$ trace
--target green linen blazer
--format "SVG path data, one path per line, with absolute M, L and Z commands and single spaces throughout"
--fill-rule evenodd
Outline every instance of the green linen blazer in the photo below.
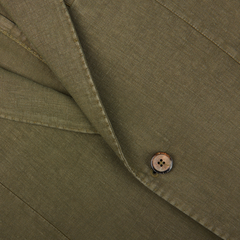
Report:
M 14 1 L 0 0 L 0 240 L 36 240 L 40 239 L 101 240 L 184 240 L 222 239 L 235 240 L 240 239 L 240 65 L 240 2 L 236 0 L 115 0 L 18 0 Z M 150 162 L 153 155 L 158 151 L 167 152 L 173 158 L 174 166 L 168 174 L 153 174 Z

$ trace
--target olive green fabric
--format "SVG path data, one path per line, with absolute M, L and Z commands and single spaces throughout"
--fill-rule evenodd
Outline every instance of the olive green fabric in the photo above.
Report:
M 108 146 L 101 136 L 88 134 L 78 133 L 17 122 L 1 119 L 0 129 L 1 133 L 1 146 L 5 146 L 1 151 L 1 165 L 0 169 L 1 179 L 1 206 L 0 210 L 1 226 L 0 239 L 73 239 L 81 240 L 94 239 L 136 239 L 140 240 L 145 239 L 153 240 L 162 239 L 209 239 L 218 240 L 218 237 L 175 208 L 145 187 L 130 174 L 114 153 Z
M 96 134 L 97 132 L 88 120 L 72 98 L 50 88 L 45 87 L 36 83 L 31 80 L 22 77 L 0 68 L 0 74 L 1 78 L 0 85 L 0 117 L 6 118 L 12 120 L 56 128 L 79 132 Z
M 120 1 L 111 3 L 107 2 L 97 4 L 93 1 L 75 1 L 69 11 L 88 60 L 90 69 L 103 102 L 127 160 L 141 180 L 146 185 L 152 190 L 178 208 L 223 238 L 238 239 L 240 227 L 240 183 L 239 164 L 240 150 L 239 144 L 240 136 L 239 126 L 240 122 L 240 84 L 239 80 L 240 72 L 239 64 L 215 44 L 194 28 L 176 15 L 155 1 Z M 149 173 L 149 161 L 151 154 L 159 150 L 167 152 L 174 158 L 175 168 L 168 174 L 153 180 Z M 231 22 L 234 5 L 230 8 L 224 11 L 224 6 L 215 8 L 220 13 L 218 18 L 211 14 L 212 8 L 206 13 L 207 5 L 200 14 L 215 21 L 223 15 L 228 14 Z M 234 46 L 237 39 L 232 37 L 223 43 Z M 217 31 L 224 37 L 223 30 L 217 25 Z M 195 11 L 201 10 L 197 5 Z
M 0 55 L 5 57 L 1 57 L 0 60 L 1 67 L 9 71 L 13 72 L 30 79 L 45 86 L 52 88 L 60 92 L 64 93 L 68 95 L 66 90 L 56 78 L 52 72 L 44 62 L 44 61 L 34 48 L 34 47 L 28 40 L 21 30 L 12 22 L 2 15 L 0 15 L 0 29 L 1 35 Z M 23 59 L 20 65 L 19 59 Z M 8 41 L 11 39 L 13 41 Z
M 0 200 L 0 239 L 187 239 L 239 239 L 240 231 L 240 150 L 239 146 L 240 130 L 240 85 L 239 81 L 240 71 L 238 59 L 238 35 L 234 33 L 240 25 L 238 2 L 212 1 L 167 1 L 153 0 L 127 1 L 100 1 L 86 0 L 64 1 L 18 1 L 14 6 L 6 0 L 1 0 L 0 48 L 1 52 L 0 63 L 0 112 L 1 122 L 0 153 L 2 193 Z M 168 152 L 174 158 L 174 166 L 169 174 L 153 176 L 150 165 L 151 156 L 158 151 Z

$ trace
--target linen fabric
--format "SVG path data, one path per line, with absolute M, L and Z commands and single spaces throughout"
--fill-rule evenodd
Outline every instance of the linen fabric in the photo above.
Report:
M 240 101 L 238 28 L 240 24 L 239 5 L 238 1 L 170 1 L 150 0 L 94 1 L 90 0 L 60 1 L 15 1 L 13 5 L 6 0 L 0 0 L 0 115 L 1 119 L 0 156 L 0 180 L 1 184 L 0 207 L 0 239 L 197 239 L 239 239 L 240 231 L 240 165 L 239 130 L 240 116 Z M 173 169 L 169 173 L 155 177 L 151 173 L 150 159 L 157 151 L 166 152 L 174 159 Z

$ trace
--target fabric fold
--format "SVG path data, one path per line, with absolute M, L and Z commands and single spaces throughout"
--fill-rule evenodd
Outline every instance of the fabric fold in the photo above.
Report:
M 70 8 L 71 19 L 64 1 L 25 1 L 20 3 L 16 10 L 5 0 L 1 0 L 8 13 L 27 37 L 59 80 L 76 102 L 89 121 L 124 163 L 130 172 L 141 182 L 153 192 L 223 239 L 237 239 L 240 230 L 238 205 L 239 193 L 239 149 L 238 145 L 239 129 L 239 65 L 212 43 L 168 10 L 155 1 L 119 1 L 115 3 L 88 1 L 75 1 Z M 151 175 L 150 160 L 153 154 L 158 151 L 168 152 L 174 160 L 174 167 L 170 173 L 155 178 Z M 82 48 L 83 44 L 86 50 L 84 55 Z M 26 9 L 31 12 L 26 15 Z M 100 65 L 94 65 L 94 60 Z
M 79 42 L 66 7 L 63 1 L 25 1 L 19 4 L 18 9 L 13 9 L 11 5 L 6 1 L 2 1 L 2 4 L 6 9 L 8 13 L 27 37 L 59 80 L 76 102 L 89 120 L 119 157 L 121 152 L 112 128 L 98 94 L 92 79 Z M 26 9 L 32 13 L 34 12 L 34 14 L 26 14 Z
M 72 98 L 50 88 L 45 87 L 32 81 L 0 68 L 0 117 L 16 121 L 65 130 L 84 133 L 97 134 L 97 132 Z

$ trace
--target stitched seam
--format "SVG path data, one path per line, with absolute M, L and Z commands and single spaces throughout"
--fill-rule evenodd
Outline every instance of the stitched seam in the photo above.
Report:
M 157 0 L 155 0 L 156 2 L 165 8 L 173 14 L 182 20 L 190 26 L 199 33 L 206 38 L 215 45 L 221 50 L 234 60 L 236 62 L 239 64 L 240 64 L 240 63 L 235 57 L 230 54 L 232 53 L 230 53 L 224 49 L 210 37 L 202 32 L 201 31 L 199 28 L 193 25 L 184 17 L 179 15 L 178 13 L 171 9 L 169 7 L 162 3 Z
M 91 87 L 92 91 L 94 94 L 102 116 L 106 124 L 109 134 L 112 138 L 115 145 L 120 158 L 123 162 L 127 169 L 142 183 L 144 182 L 139 176 L 130 166 L 123 154 L 118 141 L 115 137 L 113 132 L 111 128 L 111 124 L 108 119 L 101 105 L 99 97 L 97 91 L 95 87 L 89 71 L 87 65 L 86 65 L 83 53 L 81 49 L 80 42 L 79 44 L 78 38 L 72 25 L 70 17 L 63 0 L 60 0 L 64 12 L 71 30 L 73 40 L 77 48 L 78 48 L 81 59 L 82 65 L 83 68 L 89 84 Z
M 107 128 L 108 128 L 110 135 L 111 135 L 116 146 L 119 154 L 124 163 L 124 164 L 133 175 L 142 183 L 147 187 L 150 188 L 151 183 L 146 182 L 143 178 L 139 176 L 139 173 L 135 172 L 129 165 L 122 152 L 120 148 L 112 130 L 109 122 L 101 106 L 100 101 L 95 88 L 86 64 L 84 58 L 81 48 L 79 44 L 78 39 L 71 24 L 71 21 L 68 14 L 67 10 L 63 7 L 66 14 L 67 19 L 71 28 L 71 31 L 73 35 L 73 40 L 78 48 L 80 52 L 81 59 L 83 64 L 83 69 L 85 70 L 87 78 L 94 94 L 96 98 L 98 104 L 101 110 L 101 112 L 105 120 Z M 173 12 L 165 6 L 163 5 L 163 6 L 188 24 L 201 34 L 211 41 L 223 51 L 226 53 L 236 61 L 238 61 L 226 52 L 219 46 L 209 38 L 198 30 L 198 29 L 193 26 L 185 20 L 183 19 L 175 13 Z M 159 196 L 163 197 L 166 201 L 168 201 L 166 196 L 163 196 L 162 192 L 158 194 L 156 189 L 152 190 Z M 209 226 L 207 226 L 201 223 L 199 224 L 201 224 L 208 229 L 209 229 L 213 232 L 218 236 L 220 236 Z M 179 209 L 189 216 L 186 212 L 187 211 L 180 209 L 178 206 L 178 210 Z M 171 203 L 172 205 L 176 207 L 172 202 Z M 162 5 L 162 4 L 155 0 L 156 1 L 161 5 Z M 59 1 L 64 4 L 61 0 Z M 198 223 L 199 221 L 195 219 Z M 191 218 L 193 218 L 194 219 L 192 215 Z
M 94 94 L 100 110 L 106 124 L 106 126 L 109 132 L 110 137 L 111 136 L 116 147 L 120 158 L 123 162 L 126 167 L 129 171 L 131 173 L 132 173 L 135 178 L 144 185 L 147 186 L 145 181 L 141 178 L 137 172 L 131 168 L 122 151 L 120 147 L 120 145 L 118 141 L 115 137 L 113 132 L 111 128 L 111 124 L 108 119 L 101 105 L 100 100 L 94 85 L 93 80 L 92 80 L 87 66 L 85 62 L 84 56 L 79 43 L 78 38 L 72 25 L 70 17 L 63 1 L 64 0 L 60 0 L 68 22 L 71 29 L 73 40 L 77 47 L 78 48 L 82 63 L 82 66 L 85 71 L 89 84 Z
M 78 49 L 82 64 L 82 67 L 85 73 L 85 75 L 87 78 L 88 82 L 91 87 L 93 94 L 94 95 L 98 106 L 102 116 L 106 124 L 106 126 L 111 137 L 116 147 L 121 160 L 122 160 L 124 164 L 127 168 L 136 178 L 140 180 L 137 175 L 129 165 L 122 152 L 119 146 L 119 144 L 116 138 L 115 137 L 111 127 L 111 124 L 108 119 L 105 113 L 99 98 L 97 91 L 95 87 L 89 71 L 87 66 L 85 62 L 84 56 L 79 43 L 78 38 L 72 25 L 70 17 L 63 0 L 60 0 L 64 12 L 71 30 L 72 36 L 73 41 Z
M 156 186 L 156 184 L 153 179 L 148 182 L 143 179 L 145 178 L 140 178 L 145 186 L 149 188 L 156 194 L 161 197 L 175 207 L 194 220 L 207 229 L 211 231 L 217 236 L 223 239 L 231 240 L 229 239 L 231 238 L 225 238 L 224 234 L 220 234 L 216 232 L 217 227 L 208 223 L 203 223 L 196 213 L 196 211 L 193 211 L 189 206 L 185 207 L 186 206 L 178 197 L 178 202 L 176 202 L 174 201 L 175 197 L 171 194 L 163 189 L 161 189 L 157 187 L 151 187 L 153 181 L 154 186 Z M 173 197 L 173 199 L 171 199 L 169 198 Z M 228 232 L 227 235 L 229 235 Z
M 46 63 L 39 54 L 24 44 L 10 34 L 6 31 L 1 29 L 0 27 L 0 32 L 4 33 L 3 34 L 11 39 L 17 43 L 22 47 L 28 51 L 37 58 L 41 61 L 46 64 Z
M 62 126 L 53 125 L 41 122 L 28 120 L 24 119 L 22 119 L 15 117 L 8 116 L 0 113 L 0 118 L 6 119 L 19 122 L 27 123 L 35 125 L 39 125 L 47 127 L 60 129 L 63 130 L 78 132 L 89 134 L 100 134 L 97 132 L 95 132 L 91 130 L 85 129 L 80 129 L 70 128 Z
M 67 239 L 70 240 L 70 238 L 69 238 L 60 230 L 50 222 L 42 215 L 38 212 L 26 202 L 21 198 L 17 195 L 10 189 L 0 182 L 1 185 L 10 192 L 22 202 L 26 205 L 32 210 L 39 216 L 43 219 L 54 228 Z
M 109 135 L 112 137 L 115 144 L 117 148 L 120 155 L 121 155 L 121 153 L 115 138 L 109 122 L 106 115 L 105 114 L 102 106 L 101 105 L 99 97 L 93 82 L 89 73 L 87 65 L 86 65 L 83 53 L 79 44 L 77 34 L 76 36 L 75 31 L 72 26 L 70 18 L 64 4 L 63 0 L 59 0 L 62 5 L 64 11 L 69 25 L 71 29 L 71 35 L 75 44 L 78 49 L 82 64 L 82 67 L 85 73 L 86 79 L 87 77 L 88 82 L 91 87 L 93 94 L 94 95 L 98 106 L 101 114 L 106 124 L 106 126 L 109 132 Z

